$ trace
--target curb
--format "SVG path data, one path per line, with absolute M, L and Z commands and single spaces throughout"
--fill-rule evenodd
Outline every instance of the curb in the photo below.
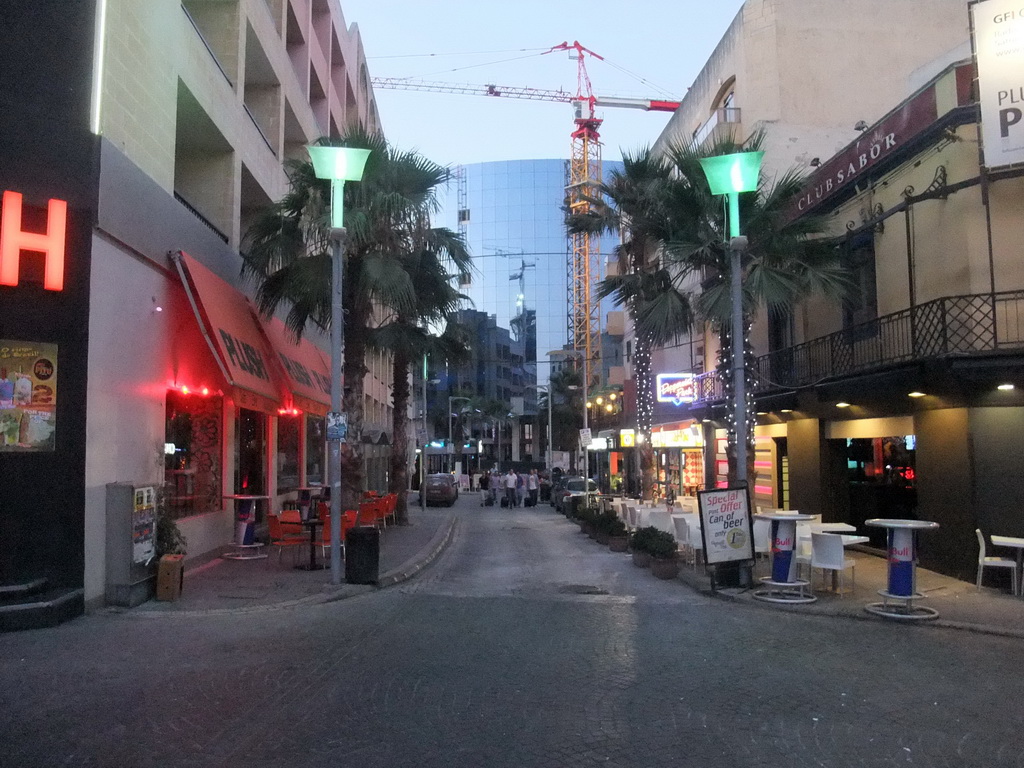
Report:
M 685 580 L 680 580 L 689 588 L 703 596 L 751 608 L 816 618 L 843 619 L 854 621 L 869 621 L 877 623 L 900 624 L 901 622 L 886 619 L 865 614 L 808 610 L 799 606 L 771 605 L 757 601 L 744 599 L 738 595 L 725 592 L 721 590 L 713 590 Z M 1024 639 L 1024 630 L 1015 630 L 987 624 L 978 624 L 940 618 L 934 620 L 914 622 L 904 622 L 904 626 L 927 627 L 935 627 L 943 629 L 1015 639 Z
M 375 592 L 380 589 L 408 580 L 435 560 L 452 540 L 457 520 L 453 514 L 439 529 L 424 549 L 396 568 L 382 575 L 376 585 L 324 585 L 324 593 L 258 606 L 231 608 L 212 608 L 191 610 L 159 611 L 133 611 L 129 609 L 107 607 L 99 610 L 96 614 L 131 618 L 160 619 L 261 613 L 330 603 Z
M 437 557 L 451 542 L 458 519 L 453 514 L 434 536 L 425 549 L 426 554 L 420 553 L 414 556 L 398 567 L 384 574 L 379 578 L 377 588 L 385 588 L 406 581 L 433 562 Z

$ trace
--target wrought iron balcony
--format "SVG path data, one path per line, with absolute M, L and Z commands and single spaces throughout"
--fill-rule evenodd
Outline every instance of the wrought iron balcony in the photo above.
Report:
M 945 297 L 844 329 L 840 331 L 758 357 L 754 360 L 754 395 L 818 383 L 926 359 L 977 356 L 1024 349 L 1024 291 Z M 708 403 L 723 400 L 725 396 L 720 373 L 713 371 L 699 376 L 696 383 L 697 403 Z

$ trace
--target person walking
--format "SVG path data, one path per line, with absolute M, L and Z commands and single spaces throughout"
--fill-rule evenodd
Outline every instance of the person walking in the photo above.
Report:
M 537 469 L 532 469 L 527 479 L 527 489 L 529 494 L 530 506 L 536 507 L 538 502 L 539 486 L 539 479 Z
M 514 507 L 516 502 L 516 496 L 517 476 L 514 471 L 510 468 L 503 479 L 503 486 L 504 486 L 507 504 L 510 509 Z
M 489 473 L 489 496 L 492 505 L 497 504 L 497 499 L 501 484 L 501 477 L 498 473 L 496 468 L 492 468 Z
M 485 506 L 489 497 L 489 485 L 490 479 L 488 473 L 481 473 L 478 478 L 477 483 L 480 493 L 480 506 Z
M 516 506 L 523 506 L 524 499 L 526 494 L 526 484 L 524 475 L 521 473 L 516 473 Z

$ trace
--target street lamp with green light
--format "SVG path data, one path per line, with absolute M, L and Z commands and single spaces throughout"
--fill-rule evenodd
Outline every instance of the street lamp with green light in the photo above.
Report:
M 742 252 L 747 246 L 747 240 L 740 233 L 739 198 L 740 193 L 756 191 L 764 151 L 735 153 L 699 159 L 712 195 L 726 195 L 729 203 L 729 234 L 732 316 L 733 411 L 736 436 L 736 481 L 745 485 L 747 477 L 748 424 L 746 402 L 746 387 L 744 357 L 744 339 L 742 273 Z
M 345 147 L 311 146 L 307 148 L 316 177 L 331 180 L 331 228 L 330 237 L 332 245 L 331 322 L 332 373 L 331 378 L 331 406 L 334 423 L 341 423 L 342 401 L 342 346 L 344 317 L 343 310 L 343 252 L 346 233 L 343 224 L 343 192 L 345 181 L 361 181 L 370 150 Z M 329 435 L 329 468 L 331 539 L 331 584 L 341 584 L 341 558 L 340 539 L 341 517 L 341 441 L 345 435 Z

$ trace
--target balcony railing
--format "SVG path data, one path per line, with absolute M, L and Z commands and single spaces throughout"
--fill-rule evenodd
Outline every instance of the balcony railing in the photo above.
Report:
M 1024 349 L 1024 291 L 992 293 L 941 298 L 790 347 L 758 357 L 754 363 L 754 395 L 793 388 L 872 371 L 897 364 L 932 358 L 969 356 Z M 714 370 L 698 377 L 696 390 L 698 402 L 712 402 L 725 398 L 720 374 Z
M 741 122 L 741 110 L 737 107 L 723 107 L 714 111 L 709 118 L 694 134 L 690 147 L 692 151 L 698 149 L 711 134 L 715 127 L 721 124 L 737 124 Z

